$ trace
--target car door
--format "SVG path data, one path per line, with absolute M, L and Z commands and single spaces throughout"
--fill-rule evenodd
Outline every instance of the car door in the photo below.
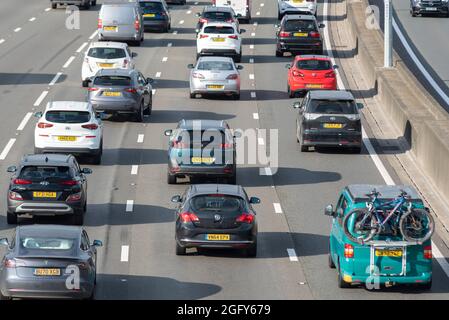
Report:
M 304 114 L 306 111 L 307 105 L 310 99 L 309 96 L 309 94 L 306 94 L 305 98 L 303 99 L 301 103 L 301 107 L 298 111 L 297 118 L 297 131 L 298 133 L 302 133 L 303 132 L 302 128 L 304 119 Z
M 89 239 L 85 230 L 82 230 L 81 235 L 81 237 L 80 248 L 83 255 L 83 258 L 89 267 L 89 275 L 93 277 L 95 275 L 96 265 L 96 252 L 93 251 L 90 245 Z
M 85 242 L 88 248 L 89 255 L 92 259 L 94 270 L 96 269 L 97 255 L 97 250 L 95 246 L 92 246 L 88 235 L 86 231 L 86 230 L 82 229 L 82 234 L 85 240 Z
M 149 90 L 147 81 L 141 73 L 139 73 L 137 79 L 140 93 L 141 91 L 141 96 L 143 97 L 145 105 L 148 105 L 149 101 Z
M 87 195 L 87 180 L 83 173 L 81 173 L 81 169 L 77 161 L 73 158 L 72 168 L 75 179 L 79 179 L 80 182 L 81 180 L 81 186 L 85 199 Z

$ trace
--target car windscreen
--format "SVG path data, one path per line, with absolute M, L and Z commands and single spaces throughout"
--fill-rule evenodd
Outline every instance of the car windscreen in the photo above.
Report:
M 22 168 L 19 177 L 21 179 L 35 181 L 39 181 L 46 180 L 50 182 L 53 180 L 68 180 L 72 179 L 72 174 L 69 166 L 26 166 Z
M 328 114 L 356 114 L 357 110 L 356 103 L 352 100 L 325 100 L 313 99 L 310 103 L 307 112 L 311 113 Z
M 141 7 L 144 14 L 148 13 L 163 12 L 164 10 L 162 3 L 158 2 L 140 2 L 140 7 Z
M 19 243 L 19 256 L 23 257 L 36 255 L 38 256 L 42 255 L 55 256 L 75 256 L 77 252 L 78 244 L 78 240 L 74 238 L 44 236 L 30 235 L 24 234 L 26 235 L 21 235 Z
M 203 14 L 203 18 L 210 20 L 221 21 L 232 20 L 232 14 L 229 12 L 204 12 Z
M 194 212 L 200 212 L 205 213 L 209 212 L 213 213 L 218 212 L 226 214 L 227 213 L 241 213 L 247 211 L 247 206 L 245 201 L 240 197 L 231 195 L 219 194 L 209 194 L 205 195 L 200 195 L 193 197 L 190 201 L 190 205 Z
M 126 53 L 124 49 L 120 48 L 102 48 L 98 47 L 96 48 L 91 48 L 88 52 L 87 56 L 92 58 L 101 59 L 117 59 L 124 58 L 126 57 Z
M 85 123 L 90 121 L 91 115 L 89 112 L 85 111 L 47 111 L 45 115 L 45 119 L 50 122 L 57 123 Z
M 131 86 L 131 79 L 130 77 L 122 76 L 97 76 L 99 77 L 95 77 L 93 84 L 99 86 Z
M 213 34 L 235 34 L 234 29 L 233 27 L 219 26 L 208 26 L 204 28 L 204 33 Z
M 317 31 L 316 25 L 314 21 L 312 20 L 287 20 L 284 25 L 283 30 L 286 31 L 301 31 L 306 32 Z
M 230 71 L 234 70 L 234 67 L 232 63 L 224 61 L 200 61 L 198 64 L 197 69 L 200 70 L 213 70 Z
M 184 130 L 180 131 L 176 138 L 174 142 L 174 146 L 180 148 L 192 148 L 199 149 L 204 148 L 221 147 L 223 144 L 230 143 L 230 137 L 224 131 L 215 129 L 209 129 L 207 130 L 196 130 L 198 131 L 190 130 Z
M 312 59 L 308 60 L 300 60 L 298 61 L 296 66 L 298 69 L 307 70 L 315 70 L 319 71 L 324 70 L 328 70 L 332 68 L 330 61 L 326 60 L 323 60 Z

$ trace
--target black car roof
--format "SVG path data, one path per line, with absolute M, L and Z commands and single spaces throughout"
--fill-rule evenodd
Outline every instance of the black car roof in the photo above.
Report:
M 68 165 L 70 162 L 70 160 L 73 156 L 69 154 L 68 155 L 64 154 L 32 154 L 28 155 L 25 155 L 22 159 L 20 164 L 24 166 L 29 165 Z
M 286 20 L 312 20 L 316 21 L 316 20 L 315 16 L 311 15 L 291 15 L 287 14 L 285 17 Z
M 194 196 L 204 194 L 212 194 L 217 193 L 221 194 L 237 196 L 245 198 L 245 194 L 243 189 L 240 185 L 218 184 L 196 184 L 191 186 L 191 195 Z
M 53 225 L 37 224 L 32 225 L 18 226 L 16 229 L 17 234 L 27 233 L 32 234 L 39 234 L 43 236 L 53 237 L 62 236 L 66 237 L 79 239 L 81 232 L 81 227 L 77 226 L 61 225 Z
M 188 120 L 182 119 L 178 124 L 178 128 L 183 129 L 189 130 L 193 129 L 193 126 L 194 122 L 199 122 L 201 126 L 201 129 L 227 129 L 227 125 L 226 121 L 222 120 L 216 120 L 200 119 L 196 119 Z

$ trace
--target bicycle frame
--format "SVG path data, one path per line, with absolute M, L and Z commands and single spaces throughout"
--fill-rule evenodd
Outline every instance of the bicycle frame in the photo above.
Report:
M 373 195 L 371 202 L 368 203 L 368 210 L 374 214 L 379 225 L 381 227 L 385 226 L 392 216 L 397 212 L 402 213 L 402 207 L 407 201 L 405 195 L 401 195 L 394 199 L 388 202 L 384 203 L 379 203 L 377 195 Z M 381 219 L 377 211 L 378 210 L 384 210 L 392 205 L 393 207 L 389 212 L 385 219 Z

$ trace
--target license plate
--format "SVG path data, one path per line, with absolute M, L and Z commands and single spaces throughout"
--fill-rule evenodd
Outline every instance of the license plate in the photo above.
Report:
M 207 234 L 206 236 L 206 240 L 217 241 L 229 241 L 230 239 L 230 235 L 228 234 Z
M 375 255 L 379 257 L 402 257 L 402 250 L 384 250 L 376 249 L 375 251 Z
M 118 27 L 116 26 L 105 26 L 104 29 L 104 31 L 117 31 L 118 29 Z
M 33 192 L 33 197 L 36 198 L 56 198 L 57 194 L 56 192 Z
M 191 160 L 192 163 L 196 164 L 200 163 L 204 163 L 209 164 L 214 162 L 215 160 L 214 158 L 206 157 L 192 157 Z
M 437 8 L 426 8 L 427 11 L 437 11 Z
M 98 63 L 98 66 L 102 68 L 112 68 L 114 64 L 110 63 Z
M 322 85 L 320 84 L 306 84 L 306 87 L 309 88 L 315 89 L 320 88 L 322 88 Z
M 224 42 L 225 40 L 225 38 L 213 38 L 211 39 L 215 42 Z
M 299 32 L 292 34 L 296 37 L 307 37 L 308 35 L 308 33 Z
M 144 14 L 143 17 L 155 17 L 155 16 L 154 12 L 153 14 Z
M 220 89 L 224 89 L 224 85 L 207 85 L 207 88 L 210 89 L 216 89 L 214 90 Z
M 77 137 L 73 136 L 58 136 L 58 140 L 61 141 L 72 141 L 72 142 L 77 140 Z
M 338 123 L 326 123 L 322 126 L 325 128 L 334 129 L 338 129 L 342 128 L 343 125 Z
M 301 3 L 304 1 L 302 0 L 294 0 L 291 2 L 296 3 Z
M 34 275 L 39 276 L 60 276 L 61 272 L 60 273 L 60 269 L 41 268 L 40 268 L 38 268 L 34 270 Z
M 117 97 L 121 96 L 121 92 L 115 92 L 105 91 L 104 93 L 103 91 L 103 96 Z

